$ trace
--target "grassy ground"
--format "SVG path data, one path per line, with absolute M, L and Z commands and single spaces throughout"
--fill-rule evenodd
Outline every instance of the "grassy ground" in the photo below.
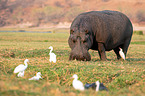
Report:
M 130 95 L 137 96 L 135 95 L 141 96 L 145 96 L 145 39 L 145 35 L 133 35 L 132 41 L 128 51 L 128 53 L 125 61 L 121 60 L 117 60 L 114 51 L 106 52 L 108 61 L 100 61 L 97 51 L 89 50 L 93 60 L 87 62 L 79 61 L 68 61 L 70 50 L 67 42 L 69 35 L 68 33 L 25 33 L 23 32 L 19 33 L 1 32 L 0 35 L 0 94 L 1 96 L 5 95 L 10 96 L 22 96 L 31 95 L 38 96 L 42 95 L 47 96 L 56 95 L 65 96 L 63 95 L 70 96 L 78 96 L 82 95 L 89 96 L 95 95 L 104 96 L 108 95 L 111 96 L 123 96 Z M 90 89 L 83 92 L 76 90 L 72 87 L 72 79 L 70 78 L 73 74 L 77 74 L 80 80 L 84 83 L 90 83 L 94 82 L 98 80 L 103 83 L 109 90 L 109 92 L 101 91 L 103 92 L 96 92 Z M 22 63 L 27 57 L 30 62 L 27 69 L 25 71 L 25 76 L 22 78 L 18 78 L 13 72 L 15 67 Z M 54 52 L 57 56 L 57 63 L 55 64 L 49 62 L 49 46 L 54 46 Z M 29 81 L 28 79 L 36 74 L 38 72 L 42 73 L 43 80 L 35 81 Z

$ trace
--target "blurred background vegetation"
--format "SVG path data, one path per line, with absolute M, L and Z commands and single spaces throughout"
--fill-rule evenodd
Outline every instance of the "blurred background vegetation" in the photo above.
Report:
M 37 27 L 46 25 L 48 26 L 52 24 L 56 25 L 56 24 L 67 22 L 71 23 L 74 18 L 79 14 L 83 12 L 92 11 L 109 10 L 113 10 L 122 12 L 128 16 L 131 20 L 134 23 L 140 25 L 145 25 L 145 10 L 144 5 L 145 7 L 145 1 L 143 0 L 0 0 L 0 26 L 8 26 L 12 25 L 14 26 L 18 24 L 20 24 L 23 26 L 33 27 Z

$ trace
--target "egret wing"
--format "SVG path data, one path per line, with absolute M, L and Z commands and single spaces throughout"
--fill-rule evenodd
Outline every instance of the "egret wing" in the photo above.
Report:
M 20 71 L 22 72 L 19 72 L 17 76 L 20 77 L 24 77 L 24 71 Z
M 125 56 L 123 52 L 120 51 L 119 53 L 121 57 L 125 60 Z
M 14 70 L 14 73 L 17 73 L 25 70 L 25 66 L 22 64 L 18 65 Z
M 28 80 L 38 80 L 40 79 L 36 76 L 33 77 Z
M 35 80 L 35 76 L 29 79 L 30 80 Z
M 78 80 L 76 83 L 76 89 L 83 90 L 84 90 L 84 87 L 82 82 Z

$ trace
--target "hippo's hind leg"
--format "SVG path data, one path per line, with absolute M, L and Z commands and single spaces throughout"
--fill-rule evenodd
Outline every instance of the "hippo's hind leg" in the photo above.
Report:
M 131 39 L 129 38 L 127 39 L 126 40 L 123 45 L 122 48 L 125 55 L 126 57 L 127 52 L 130 42 Z
M 120 59 L 121 58 L 119 54 L 119 47 L 117 47 L 113 49 L 117 56 L 117 59 Z

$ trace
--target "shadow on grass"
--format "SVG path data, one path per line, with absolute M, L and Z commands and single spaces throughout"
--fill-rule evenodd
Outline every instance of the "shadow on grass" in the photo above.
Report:
M 129 58 L 127 59 L 125 60 L 127 61 L 145 61 L 145 58 Z
M 145 58 L 127 58 L 125 61 L 145 61 Z M 119 59 L 120 60 L 117 59 L 108 59 L 105 61 L 123 61 L 125 60 Z M 99 62 L 97 61 L 103 62 L 103 60 L 98 59 L 94 58 L 90 61 Z
M 7 90 L 9 91 L 0 92 L 0 94 L 1 96 L 5 95 L 6 96 L 18 96 L 16 95 L 21 96 L 31 96 L 29 95 L 34 96 L 40 96 L 40 94 L 38 93 L 30 92 L 26 92 L 18 90 Z
M 98 59 L 94 59 L 94 58 L 90 61 L 99 62 L 97 61 L 104 62 L 105 62 L 105 60 Z M 119 61 L 118 59 L 108 59 L 108 57 L 106 61 Z

